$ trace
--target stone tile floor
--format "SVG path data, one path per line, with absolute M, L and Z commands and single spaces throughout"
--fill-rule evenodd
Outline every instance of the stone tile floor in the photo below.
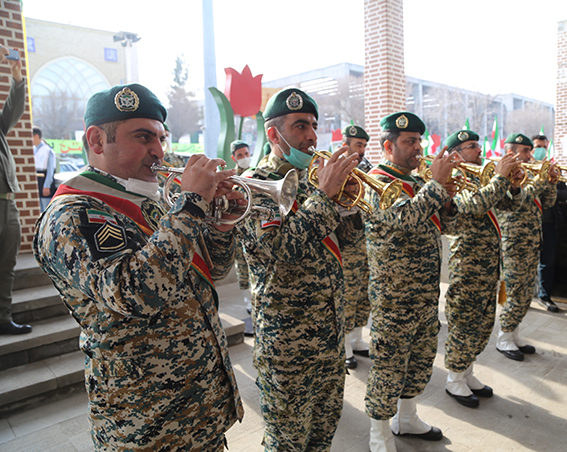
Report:
M 464 408 L 444 393 L 446 374 L 443 366 L 444 344 L 447 333 L 447 327 L 443 311 L 445 303 L 442 297 L 440 304 L 442 327 L 432 380 L 418 401 L 418 412 L 423 419 L 443 430 L 445 437 L 442 441 L 430 443 L 412 439 L 396 438 L 397 450 L 401 452 L 434 451 L 473 452 L 561 452 L 567 451 L 567 304 L 558 304 L 562 311 L 557 314 L 549 313 L 534 301 L 522 325 L 522 333 L 537 349 L 537 354 L 530 356 L 523 362 L 508 360 L 495 350 L 495 331 L 488 346 L 480 356 L 475 366 L 475 374 L 486 384 L 494 388 L 495 396 L 491 399 L 483 399 L 478 409 Z M 81 393 L 39 408 L 0 420 L 0 452 L 65 452 L 92 451 L 86 416 L 86 396 Z M 245 406 L 244 423 L 233 426 L 227 435 L 230 452 L 249 452 L 262 451 L 261 443 L 263 424 L 258 403 L 258 391 L 254 382 L 256 373 L 252 365 L 251 355 L 253 340 L 247 337 L 245 342 L 231 348 L 230 353 Z M 359 358 L 359 367 L 347 376 L 343 414 L 332 447 L 332 452 L 367 452 L 369 423 L 364 411 L 364 396 L 370 363 L 368 359 Z M 246 314 L 237 283 L 220 286 L 221 310 L 237 318 L 244 318 Z

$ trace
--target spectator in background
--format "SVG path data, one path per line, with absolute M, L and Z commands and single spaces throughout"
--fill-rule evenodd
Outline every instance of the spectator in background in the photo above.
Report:
M 32 331 L 31 326 L 18 324 L 13 321 L 11 312 L 13 283 L 15 274 L 14 270 L 21 241 L 21 231 L 18 210 L 16 206 L 15 194 L 20 191 L 17 180 L 15 162 L 7 141 L 7 135 L 17 124 L 25 110 L 26 82 L 22 74 L 22 60 L 8 60 L 4 57 L 10 52 L 8 48 L 0 46 L 0 65 L 8 63 L 11 76 L 10 90 L 0 112 L 0 335 L 24 334 Z
M 45 210 L 56 190 L 54 177 L 56 165 L 55 153 L 49 145 L 42 140 L 42 132 L 40 128 L 34 126 L 33 130 L 34 156 L 40 203 L 41 213 Z
M 538 293 L 538 302 L 550 312 L 559 312 L 559 309 L 551 299 L 552 292 L 554 281 L 556 251 L 561 230 L 564 228 L 564 220 L 562 210 L 559 204 L 567 202 L 567 188 L 565 182 L 558 182 L 557 187 L 557 199 L 553 207 L 543 210 L 542 225 L 542 235 L 543 239 L 540 253 L 539 276 L 539 280 L 537 289 Z M 543 160 L 547 157 L 549 142 L 548 138 L 542 134 L 532 136 L 534 147 L 534 159 L 539 161 Z

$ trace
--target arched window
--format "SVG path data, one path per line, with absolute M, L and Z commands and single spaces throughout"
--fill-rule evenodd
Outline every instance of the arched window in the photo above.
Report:
M 31 85 L 32 101 L 32 112 L 34 124 L 42 129 L 44 136 L 54 139 L 74 139 L 74 131 L 83 129 L 83 114 L 87 100 L 95 93 L 110 88 L 109 82 L 90 64 L 73 57 L 56 60 L 41 69 L 35 77 Z

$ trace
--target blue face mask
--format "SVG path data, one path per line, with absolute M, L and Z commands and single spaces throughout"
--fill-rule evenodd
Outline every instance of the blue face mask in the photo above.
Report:
M 278 145 L 285 159 L 297 169 L 302 170 L 308 168 L 313 156 L 310 155 L 290 146 L 286 139 L 282 135 L 276 127 L 276 130 L 285 143 L 289 146 L 289 155 L 286 154 L 279 145 Z
M 539 148 L 535 148 L 534 151 L 533 156 L 534 154 L 534 159 L 540 161 L 546 158 L 547 154 L 547 150 L 546 149 L 542 147 L 537 147 Z

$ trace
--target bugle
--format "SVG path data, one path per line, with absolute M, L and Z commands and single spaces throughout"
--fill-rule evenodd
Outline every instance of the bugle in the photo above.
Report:
M 480 188 L 488 184 L 494 173 L 494 164 L 482 166 L 464 162 L 462 162 L 454 169 L 454 173 L 450 176 L 447 182 L 453 184 L 457 187 L 457 193 L 460 193 L 464 189 L 475 192 Z M 432 180 L 432 174 L 428 163 L 432 163 L 435 157 L 431 155 L 427 155 L 425 156 L 418 156 L 419 164 L 417 170 L 420 177 L 426 181 Z M 467 173 L 479 178 L 480 186 L 470 180 Z
M 529 182 L 529 173 L 524 163 L 518 162 L 510 174 L 507 179 L 511 182 L 512 186 L 518 188 L 523 186 Z M 489 157 L 487 158 L 483 158 L 483 160 L 487 160 L 491 162 L 499 162 L 503 157 Z M 518 173 L 522 176 L 515 178 L 513 173 L 518 166 L 522 170 Z
M 400 195 L 402 188 L 402 183 L 398 179 L 389 183 L 382 182 L 368 175 L 361 169 L 355 167 L 344 182 L 341 188 L 333 199 L 338 204 L 345 208 L 350 209 L 356 206 L 367 213 L 371 214 L 373 210 L 371 205 L 363 199 L 364 191 L 364 184 L 366 184 L 380 195 L 379 208 L 384 210 L 390 207 Z M 316 162 L 318 158 L 329 160 L 333 154 L 328 151 L 317 150 L 311 146 L 309 149 L 313 157 L 308 170 L 308 181 L 318 188 L 317 166 Z M 351 176 L 359 187 L 356 195 L 345 190 L 347 182 Z
M 278 205 L 279 213 L 282 219 L 289 213 L 295 200 L 298 186 L 298 178 L 296 170 L 291 170 L 280 181 L 271 181 L 247 178 L 238 176 L 232 176 L 226 179 L 244 190 L 247 203 L 245 209 L 235 200 L 229 200 L 224 196 L 215 198 L 210 205 L 205 221 L 212 224 L 236 224 L 249 217 L 270 221 L 275 217 L 275 211 L 253 204 L 253 192 L 265 194 L 273 199 Z M 179 195 L 170 193 L 170 184 L 178 175 L 184 173 L 184 168 L 178 168 L 153 164 L 150 169 L 155 173 L 160 172 L 169 174 L 163 188 L 163 198 L 167 205 L 172 206 Z M 237 219 L 222 219 L 223 214 L 239 214 Z

